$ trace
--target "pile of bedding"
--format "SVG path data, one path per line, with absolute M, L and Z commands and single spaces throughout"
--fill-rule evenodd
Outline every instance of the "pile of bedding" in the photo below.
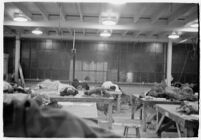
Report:
M 36 86 L 36 87 L 33 88 L 35 89 L 46 89 L 57 90 L 59 85 L 60 81 L 54 81 L 47 79 L 43 81 L 38 83 Z
M 5 81 L 3 83 L 3 93 L 13 94 L 14 93 L 20 93 L 29 94 L 31 92 L 30 88 L 25 88 L 17 84 L 13 83 L 12 84 Z
M 81 92 L 73 86 L 69 84 L 65 84 L 60 82 L 61 81 L 54 81 L 48 79 L 38 83 L 36 86 L 32 87 L 33 90 L 32 91 L 31 96 L 33 100 L 35 100 L 38 105 L 43 108 L 47 108 L 51 107 L 55 108 L 59 108 L 61 107 L 57 102 L 57 101 L 50 100 L 50 96 L 82 96 L 77 94 L 81 93 Z
M 89 90 L 90 88 L 86 81 L 79 81 L 78 79 L 74 79 L 71 85 L 77 89 L 80 90 Z
M 146 94 L 146 96 L 149 96 L 157 98 L 164 98 L 172 100 L 185 101 L 196 101 L 198 100 L 198 96 L 195 95 L 192 89 L 192 88 L 187 85 L 184 85 L 179 88 L 180 87 L 169 87 L 162 83 L 161 84 L 157 84 L 150 89 Z
M 91 89 L 84 92 L 84 94 L 88 96 L 99 97 L 112 97 L 104 88 L 100 87 L 96 87 L 93 89 Z
M 121 89 L 115 84 L 110 81 L 105 81 L 100 87 L 96 87 L 89 89 L 89 88 L 88 84 L 84 81 L 81 82 L 75 79 L 72 83 L 72 85 L 68 84 L 61 83 L 60 81 L 53 81 L 48 79 L 38 83 L 35 87 L 31 88 L 33 89 L 32 94 L 31 93 L 33 99 L 37 102 L 39 106 L 43 107 L 43 108 L 51 106 L 54 107 L 60 107 L 56 101 L 54 101 L 54 102 L 50 100 L 49 96 L 56 96 L 54 95 L 65 96 L 84 97 L 84 96 L 89 97 L 94 97 L 99 98 L 104 97 L 108 98 L 113 97 L 116 101 L 117 97 L 117 96 L 113 94 L 112 95 L 107 91 L 114 91 L 121 92 Z M 98 109 L 102 111 L 106 112 L 108 106 L 101 103 L 98 103 Z M 127 103 L 130 101 L 130 98 L 125 95 L 122 94 L 122 100 Z
M 180 106 L 181 107 L 177 108 L 177 111 L 182 112 L 189 115 L 192 114 L 199 114 L 199 105 L 198 101 L 194 102 L 184 101 Z
M 96 87 L 93 89 L 92 89 L 85 91 L 85 95 L 92 96 L 97 96 L 108 97 L 112 97 L 116 98 L 116 95 L 111 94 L 113 95 L 111 95 L 109 91 L 111 91 L 120 92 L 122 95 L 122 92 L 118 85 L 113 83 L 114 82 L 109 81 L 105 81 L 100 87 Z
M 51 94 L 53 90 L 54 93 L 56 93 L 56 95 L 65 96 L 74 96 L 78 94 L 78 90 L 71 85 L 62 83 L 59 81 L 53 81 L 48 79 L 46 80 L 45 80 L 39 83 L 34 87 L 33 88 L 34 91 L 32 91 L 36 94 L 40 94 L 38 93 L 43 90 L 47 90 L 48 92 L 45 93 L 45 92 L 42 93 L 49 94 L 47 93 Z

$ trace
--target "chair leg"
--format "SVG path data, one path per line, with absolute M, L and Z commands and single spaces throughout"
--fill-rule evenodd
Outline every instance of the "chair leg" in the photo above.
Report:
M 123 136 L 126 136 L 127 127 L 125 125 L 124 132 Z
M 136 137 L 139 138 L 140 138 L 140 131 L 138 126 L 136 129 Z
M 125 126 L 124 131 L 124 137 L 127 137 L 128 135 L 128 128 L 129 127 Z
M 128 129 L 130 128 L 126 127 L 127 128 L 126 131 L 126 135 L 124 136 L 128 137 Z

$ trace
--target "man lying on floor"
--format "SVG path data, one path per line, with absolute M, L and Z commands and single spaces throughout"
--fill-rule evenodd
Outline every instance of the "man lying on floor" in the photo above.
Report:
M 114 134 L 107 130 L 96 127 L 90 127 L 81 119 L 73 115 L 68 112 L 58 109 L 49 108 L 43 109 L 40 108 L 34 100 L 23 98 L 26 100 L 18 100 L 15 96 L 14 100 L 4 101 L 3 108 L 3 121 L 4 127 L 3 125 L 4 136 L 7 137 L 58 137 L 62 138 L 67 137 L 92 138 L 96 138 L 100 137 L 105 138 L 110 138 L 115 137 L 119 138 L 120 136 Z

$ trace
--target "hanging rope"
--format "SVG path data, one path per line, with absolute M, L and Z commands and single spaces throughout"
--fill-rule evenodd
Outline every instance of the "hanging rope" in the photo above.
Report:
M 73 50 L 75 50 L 75 29 L 73 35 L 74 35 L 73 38 Z
M 73 81 L 75 78 L 75 67 L 76 55 L 75 42 L 75 29 L 74 31 L 73 44 L 72 52 L 73 56 Z
M 63 40 L 63 35 L 61 29 L 61 19 L 62 21 L 61 13 L 62 11 L 61 4 L 59 4 L 59 28 L 58 35 L 62 36 L 61 37 L 61 40 Z

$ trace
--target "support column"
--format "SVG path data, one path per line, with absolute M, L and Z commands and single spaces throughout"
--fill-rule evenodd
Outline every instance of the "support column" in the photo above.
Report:
M 167 81 L 167 85 L 170 86 L 171 86 L 172 74 L 171 76 L 172 66 L 172 40 L 169 39 L 168 43 L 167 58 L 167 76 L 166 74 Z
M 76 55 L 76 50 L 75 49 L 71 51 L 73 51 L 73 81 L 75 78 L 75 67 Z
M 19 76 L 19 71 L 18 73 L 19 68 L 20 58 L 20 36 L 18 35 L 16 36 L 15 47 L 15 75 L 14 79 L 15 77 L 15 82 L 18 82 Z
M 73 58 L 73 81 L 75 78 L 75 67 L 76 55 L 75 42 L 75 29 L 74 31 L 73 44 L 73 50 L 72 48 Z
M 118 54 L 117 59 L 117 82 L 121 81 L 120 80 L 120 63 L 119 65 L 120 62 L 119 58 L 120 59 Z

